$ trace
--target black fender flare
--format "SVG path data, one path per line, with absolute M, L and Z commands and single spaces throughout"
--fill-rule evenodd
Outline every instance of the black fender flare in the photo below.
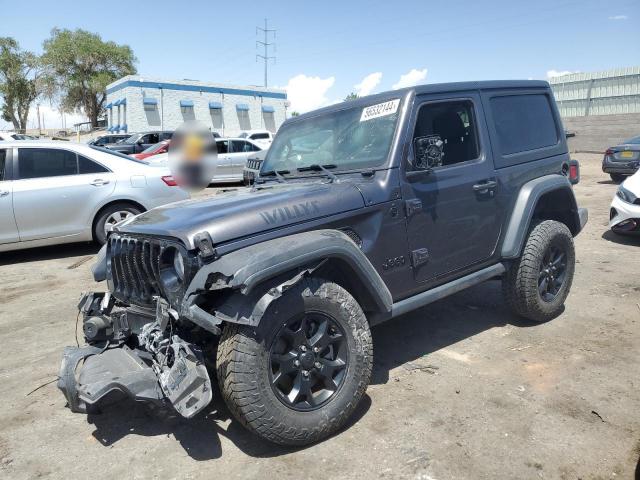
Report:
M 198 310 L 203 313 L 195 304 L 197 296 L 201 293 L 214 290 L 231 289 L 236 291 L 225 303 L 220 310 L 214 313 L 218 323 L 223 321 L 253 325 L 257 325 L 270 302 L 276 299 L 285 291 L 325 262 L 332 259 L 344 262 L 352 273 L 358 276 L 361 283 L 368 287 L 378 313 L 390 313 L 393 301 L 389 289 L 361 249 L 342 231 L 325 229 L 295 234 L 258 243 L 229 253 L 201 268 L 191 282 L 185 293 L 183 304 L 186 316 L 190 317 Z
M 517 258 L 521 254 L 533 217 L 534 212 L 539 201 L 544 195 L 551 192 L 562 191 L 566 193 L 569 201 L 565 207 L 569 222 L 568 226 L 574 236 L 578 234 L 586 222 L 588 217 L 586 209 L 579 209 L 569 179 L 565 176 L 558 174 L 551 174 L 534 179 L 524 184 L 521 188 L 516 199 L 504 236 L 501 252 L 502 258 L 509 259 Z

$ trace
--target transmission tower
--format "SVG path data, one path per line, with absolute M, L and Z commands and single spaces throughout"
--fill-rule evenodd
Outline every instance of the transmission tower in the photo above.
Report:
M 267 24 L 267 20 L 265 17 L 264 24 L 264 28 L 260 27 L 256 27 L 256 35 L 262 32 L 264 36 L 264 41 L 258 40 L 256 42 L 256 47 L 258 48 L 263 47 L 264 51 L 264 54 L 256 54 L 256 62 L 258 59 L 262 59 L 264 63 L 264 87 L 266 88 L 268 85 L 268 66 L 269 60 L 273 60 L 275 64 L 276 56 L 269 56 L 269 47 L 273 47 L 273 51 L 275 52 L 275 42 L 268 42 L 269 35 L 272 34 L 274 41 L 276 36 L 276 29 L 269 29 Z

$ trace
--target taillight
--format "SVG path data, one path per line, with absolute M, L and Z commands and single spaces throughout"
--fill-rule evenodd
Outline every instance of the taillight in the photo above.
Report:
M 172 175 L 167 175 L 169 176 L 162 176 L 161 178 L 164 183 L 168 186 L 178 186 L 178 184 Z
M 569 174 L 568 176 L 571 184 L 575 185 L 575 184 L 579 183 L 580 177 L 580 175 L 579 164 L 577 160 L 571 159 L 569 163 Z
M 610 156 L 614 154 L 613 150 L 610 148 L 608 148 L 605 152 L 605 156 Z

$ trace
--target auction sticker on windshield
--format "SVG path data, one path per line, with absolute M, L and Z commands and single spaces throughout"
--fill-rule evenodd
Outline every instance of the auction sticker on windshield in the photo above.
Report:
M 360 121 L 361 122 L 393 114 L 397 111 L 401 99 L 396 99 L 386 102 L 370 106 L 363 109 Z

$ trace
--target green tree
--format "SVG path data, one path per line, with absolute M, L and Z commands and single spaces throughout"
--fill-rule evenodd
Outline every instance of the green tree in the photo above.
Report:
M 299 116 L 299 112 L 295 111 L 292 111 L 290 115 L 292 116 L 290 117 L 295 117 Z
M 38 87 L 39 83 L 37 77 L 38 58 L 33 53 L 21 50 L 16 40 L 10 37 L 0 37 L 0 95 L 3 100 L 1 115 L 4 120 L 12 123 L 15 130 L 24 131 L 27 127 L 28 116 L 31 105 L 38 95 Z
M 89 118 L 93 127 L 97 126 L 98 118 L 103 114 L 106 95 L 105 89 L 108 84 L 124 76 L 136 73 L 135 64 L 137 60 L 129 46 L 109 41 L 103 41 L 99 35 L 81 29 L 73 30 L 52 29 L 51 37 L 43 43 L 42 64 L 45 69 L 47 92 L 50 97 L 58 96 L 62 107 L 65 111 L 81 111 Z
M 359 98 L 359 95 L 353 92 L 350 92 L 344 99 L 344 101 L 349 101 L 354 100 Z

